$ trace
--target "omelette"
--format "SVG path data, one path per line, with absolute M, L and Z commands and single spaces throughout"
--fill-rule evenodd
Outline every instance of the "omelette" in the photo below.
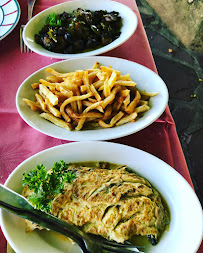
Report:
M 55 216 L 71 224 L 78 226 L 85 232 L 103 236 L 109 240 L 113 240 L 117 242 L 122 243 L 136 235 L 146 236 L 153 246 L 157 243 L 162 231 L 166 229 L 169 223 L 169 214 L 168 210 L 165 206 L 161 197 L 157 190 L 153 188 L 151 184 L 144 178 L 131 171 L 125 166 L 114 166 L 114 168 L 110 168 L 109 163 L 101 162 L 94 165 L 91 162 L 91 166 L 78 164 L 70 164 L 68 169 L 74 172 L 76 176 L 72 183 L 65 183 L 63 191 L 55 195 L 51 202 L 51 206 L 50 213 Z M 32 231 L 36 228 L 43 229 L 27 220 L 28 231 Z M 23 194 L 27 199 L 32 192 L 26 185 Z

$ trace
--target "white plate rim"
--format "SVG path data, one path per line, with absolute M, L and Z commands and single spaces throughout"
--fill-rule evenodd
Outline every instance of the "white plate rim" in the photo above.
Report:
M 47 12 L 51 12 L 56 8 L 61 7 L 72 4 L 76 4 L 81 2 L 82 5 L 93 3 L 96 2 L 93 0 L 73 0 L 75 1 L 71 1 L 59 4 L 56 5 L 48 8 L 42 11 L 33 17 L 26 25 L 23 31 L 23 39 L 26 45 L 34 52 L 42 55 L 48 57 L 59 59 L 65 59 L 83 57 L 97 55 L 107 52 L 119 46 L 129 39 L 132 36 L 136 29 L 138 24 L 138 19 L 136 15 L 129 7 L 124 4 L 115 1 L 109 0 L 105 0 L 101 1 L 105 8 L 105 3 L 111 5 L 117 6 L 121 8 L 121 7 L 127 12 L 128 12 L 132 22 L 130 22 L 132 27 L 131 30 L 130 29 L 128 33 L 125 33 L 125 37 L 122 36 L 122 40 L 120 39 L 121 35 L 118 39 L 115 40 L 111 43 L 98 49 L 93 50 L 86 52 L 74 54 L 62 54 L 48 51 L 42 47 L 37 45 L 37 48 L 35 47 L 36 43 L 33 43 L 33 39 L 29 36 L 27 36 L 27 30 L 29 30 L 30 24 L 31 24 L 37 20 L 40 16 Z M 121 30 L 122 32 L 122 27 Z
M 18 13 L 16 18 L 12 26 L 6 33 L 1 36 L 0 35 L 0 40 L 4 39 L 7 35 L 9 35 L 16 26 L 18 24 L 20 17 L 21 11 L 20 6 L 17 0 L 10 0 L 15 3 L 17 8 L 17 13 Z M 1 24 L 0 23 L 0 27 L 2 26 L 4 19 L 4 18 L 3 16 L 3 20 Z M 1 5 L 0 7 L 2 9 L 3 9 Z M 3 13 L 4 15 L 4 10 Z
M 168 101 L 168 91 L 166 86 L 163 80 L 156 73 L 144 66 L 135 62 L 116 57 L 102 56 L 93 56 L 89 57 L 85 57 L 65 60 L 51 64 L 40 69 L 29 76 L 20 86 L 17 91 L 16 96 L 16 106 L 19 113 L 23 120 L 29 125 L 35 129 L 49 136 L 65 140 L 76 141 L 83 141 L 104 140 L 108 140 L 130 135 L 143 129 L 151 124 L 162 115 L 167 105 Z M 158 98 L 157 97 L 161 100 L 162 104 L 158 108 L 158 112 L 154 113 L 151 117 L 153 106 L 149 111 L 145 113 L 143 117 L 136 122 L 126 124 L 115 128 L 101 129 L 93 130 L 73 131 L 69 131 L 65 137 L 62 133 L 63 129 L 59 129 L 59 133 L 50 132 L 51 123 L 45 121 L 44 125 L 45 124 L 49 123 L 49 129 L 45 131 L 39 127 L 35 125 L 35 122 L 32 122 L 22 111 L 22 99 L 21 90 L 26 86 L 26 82 L 42 71 L 48 67 L 62 66 L 64 64 L 68 64 L 76 62 L 87 62 L 88 60 L 94 62 L 98 61 L 100 62 L 104 62 L 108 61 L 110 63 L 118 64 L 120 63 L 133 65 L 135 69 L 140 69 L 154 78 L 155 78 L 158 83 L 159 81 L 161 86 L 158 88 L 162 89 L 161 93 L 155 97 L 151 98 L 151 102 Z M 144 122 L 145 116 L 148 120 L 147 124 Z M 128 129 L 124 127 L 127 125 Z M 141 87 L 144 84 L 140 84 Z M 137 126 L 139 122 L 139 127 Z M 148 116 L 151 116 L 149 119 Z M 133 125 L 129 125 L 130 124 L 135 124 Z M 158 96 L 160 95 L 160 99 Z
M 17 172 L 28 164 L 39 157 L 46 157 L 42 159 L 45 159 L 55 153 L 65 150 L 69 151 L 73 150 L 73 153 L 77 152 L 79 147 L 81 148 L 83 158 L 88 152 L 85 147 L 92 147 L 91 152 L 101 157 L 105 157 L 108 151 L 104 148 L 108 146 L 108 149 L 119 151 L 124 150 L 124 154 L 122 158 L 117 158 L 122 160 L 124 156 L 125 157 L 129 157 L 129 153 L 136 154 L 136 159 L 139 160 L 142 158 L 146 158 L 141 163 L 154 166 L 158 164 L 161 168 L 155 168 L 156 173 L 161 170 L 164 177 L 163 184 L 166 183 L 164 186 L 157 182 L 152 182 L 149 177 L 154 178 L 154 176 L 148 174 L 148 179 L 146 176 L 147 172 L 140 168 L 136 168 L 130 167 L 146 178 L 159 190 L 161 185 L 162 189 L 169 187 L 165 181 L 167 176 L 172 176 L 172 179 L 176 181 L 173 183 L 179 183 L 179 188 L 181 185 L 183 192 L 189 193 L 189 196 L 193 198 L 192 204 L 196 207 L 191 209 L 194 214 L 195 212 L 195 221 L 196 223 L 194 227 L 198 225 L 198 231 L 200 234 L 196 235 L 194 230 L 191 232 L 197 236 L 195 245 L 190 246 L 191 251 L 184 251 L 190 253 L 195 253 L 198 249 L 201 243 L 202 239 L 203 231 L 203 227 L 202 210 L 201 205 L 194 191 L 186 180 L 176 171 L 170 166 L 158 158 L 146 152 L 133 147 L 121 144 L 114 143 L 101 141 L 97 142 L 77 142 L 65 144 L 53 147 L 42 151 L 34 155 L 27 159 L 19 165 L 16 168 L 9 176 L 5 183 L 5 185 L 12 189 L 8 184 L 12 184 L 13 177 L 17 175 Z M 6 211 L 0 209 L 0 222 L 2 225 L 2 230 L 6 238 L 11 246 L 15 251 L 20 253 L 7 232 L 6 228 L 4 227 L 7 215 Z M 184 199 L 182 195 L 174 190 L 171 185 L 171 192 L 172 196 L 179 195 L 180 201 L 184 202 L 184 206 L 188 206 L 187 199 Z M 171 218 L 171 223 L 175 223 L 178 222 L 178 218 L 182 217 L 181 212 L 180 214 Z M 118 157 L 118 154 L 113 153 L 107 161 L 112 162 Z M 166 241 L 163 237 L 158 244 L 162 244 L 161 247 L 170 248 L 166 245 Z M 187 243 L 183 243 L 184 238 L 182 240 L 181 249 L 187 249 Z M 177 229 L 176 225 L 169 224 L 173 227 L 172 233 L 177 233 L 176 229 Z M 153 246 L 151 252 L 161 253 L 155 249 L 158 246 Z M 168 200 L 169 200 L 171 205 L 173 205 L 173 199 L 170 199 L 170 196 L 167 196 Z M 184 217 L 186 224 L 189 216 Z M 88 157 L 82 161 L 86 161 L 89 161 L 89 157 Z M 129 163 L 137 163 L 135 159 Z M 186 244 L 186 248 L 182 248 L 182 244 Z M 183 251 L 173 251 L 175 253 L 183 252 Z M 164 196 L 165 192 L 161 192 L 162 196 L 167 197 Z M 53 161 L 47 161 L 51 164 L 54 160 L 51 158 Z M 189 224 L 193 226 L 193 221 Z M 168 253 L 172 251 L 167 251 L 163 251 Z M 98 154 L 99 150 L 102 154 Z M 82 157 L 77 161 L 81 161 Z M 73 160 L 70 162 L 74 162 L 74 158 Z M 93 158 L 92 161 L 96 161 Z M 138 160 L 138 164 L 141 162 Z M 167 234 L 163 236 L 169 236 Z M 170 227 L 169 229 L 168 234 L 170 231 Z M 172 207 L 169 205 L 170 209 Z M 186 230 L 186 235 L 188 233 Z M 180 235 L 180 239 L 182 238 Z

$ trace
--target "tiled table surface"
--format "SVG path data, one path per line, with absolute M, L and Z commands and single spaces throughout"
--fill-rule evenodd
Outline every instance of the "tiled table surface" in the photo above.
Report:
M 169 90 L 169 107 L 176 124 L 177 131 L 183 150 L 194 186 L 197 194 L 203 206 L 203 172 L 202 174 L 203 162 L 202 154 L 203 146 L 203 84 L 203 54 L 192 51 L 184 47 L 176 36 L 175 37 L 154 11 L 145 0 L 136 0 L 148 38 L 158 72 L 165 82 Z

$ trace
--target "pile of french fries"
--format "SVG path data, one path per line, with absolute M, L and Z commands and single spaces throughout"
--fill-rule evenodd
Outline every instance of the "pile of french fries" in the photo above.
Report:
M 38 83 L 32 83 L 31 86 L 33 89 L 39 91 L 35 94 L 36 98 L 36 103 L 23 97 L 23 101 L 34 111 L 39 111 L 41 112 L 40 116 L 58 126 L 70 130 L 81 130 L 86 123 L 91 122 L 103 128 L 110 128 L 114 126 L 119 126 L 129 122 L 133 122 L 144 112 L 150 109 L 148 102 L 150 97 L 157 95 L 157 92 L 149 92 L 141 91 L 136 88 L 136 83 L 130 79 L 130 74 L 122 75 L 120 71 L 112 69 L 112 67 L 100 66 L 97 61 L 91 69 L 81 70 L 77 70 L 74 72 L 64 73 L 60 73 L 51 68 L 47 68 L 46 71 L 51 74 L 45 79 L 40 79 Z

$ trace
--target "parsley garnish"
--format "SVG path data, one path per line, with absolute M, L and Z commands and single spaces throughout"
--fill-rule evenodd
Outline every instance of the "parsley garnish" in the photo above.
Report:
M 48 172 L 43 164 L 37 165 L 37 167 L 26 174 L 26 173 L 23 174 L 23 178 L 22 182 L 23 186 L 27 185 L 30 190 L 33 190 L 33 195 L 32 193 L 29 197 L 29 201 L 35 206 L 35 208 L 43 210 L 47 212 L 50 212 L 51 208 L 51 202 L 57 194 L 61 193 L 63 191 L 64 187 L 64 183 L 69 182 L 67 183 L 72 183 L 72 182 L 76 177 L 75 172 L 73 171 L 68 170 L 68 164 L 63 161 L 53 163 L 53 167 L 50 173 Z
M 56 13 L 52 13 L 47 17 L 46 22 L 47 24 L 51 26 L 61 26 L 61 20 L 59 19 L 59 15 L 56 14 Z

